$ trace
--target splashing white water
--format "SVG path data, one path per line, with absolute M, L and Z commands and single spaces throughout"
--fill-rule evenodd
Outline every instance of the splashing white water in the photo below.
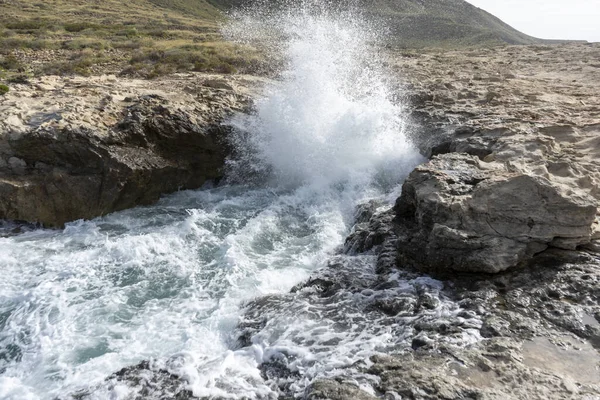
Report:
M 273 13 L 247 12 L 238 17 L 226 30 L 230 38 L 262 44 L 266 43 L 271 50 L 278 47 L 286 59 L 286 68 L 282 75 L 282 80 L 271 87 L 266 98 L 257 103 L 256 114 L 240 118 L 234 121 L 242 135 L 238 138 L 237 149 L 246 149 L 246 165 L 269 169 L 277 183 L 322 187 L 342 183 L 363 186 L 372 183 L 375 175 L 393 176 L 396 182 L 402 177 L 402 173 L 418 159 L 417 153 L 407 139 L 401 106 L 385 84 L 385 75 L 378 63 L 376 48 L 368 44 L 377 39 L 376 33 L 363 21 L 348 13 L 333 15 L 314 3 L 304 1 L 299 5 L 287 7 L 284 12 Z M 265 26 L 270 27 L 267 35 Z
M 293 348 L 294 353 L 319 360 L 310 367 L 310 377 L 318 376 L 319 369 L 330 370 L 355 360 L 357 346 L 364 341 L 366 352 L 389 339 L 388 331 L 375 329 L 336 352 L 328 366 L 326 357 L 313 357 L 310 345 L 290 345 L 294 335 L 281 326 L 284 336 L 275 334 L 288 315 L 274 321 L 268 342 L 234 351 L 235 331 L 244 303 L 259 296 L 286 292 L 325 264 L 349 231 L 354 208 L 359 201 L 393 194 L 407 171 L 421 160 L 405 137 L 401 108 L 388 89 L 369 42 L 377 39 L 373 30 L 347 13 L 335 14 L 307 2 L 281 11 L 243 14 L 225 29 L 227 34 L 238 39 L 269 39 L 287 60 L 281 81 L 272 84 L 252 115 L 236 117 L 232 123 L 237 129 L 236 144 L 238 158 L 231 161 L 231 174 L 241 180 L 251 172 L 268 180 L 267 187 L 229 186 L 209 190 L 181 193 L 165 198 L 156 206 L 131 210 L 92 221 L 72 223 L 62 232 L 41 230 L 0 238 L 0 270 L 5 275 L 0 284 L 0 399 L 66 399 L 74 393 L 85 399 L 135 399 L 141 388 L 106 378 L 120 369 L 151 358 L 161 367 L 184 378 L 195 395 L 252 398 L 274 396 L 274 390 L 263 378 L 257 366 L 271 354 Z M 313 321 L 297 320 L 295 329 L 301 333 L 304 322 L 318 333 Z

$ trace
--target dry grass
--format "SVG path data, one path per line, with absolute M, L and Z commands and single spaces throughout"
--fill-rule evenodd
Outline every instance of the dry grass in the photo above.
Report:
M 92 0 L 6 0 L 0 3 L 0 69 L 4 71 L 5 81 L 17 76 L 31 76 L 47 74 L 68 75 L 72 74 L 87 75 L 98 72 L 130 74 L 150 78 L 174 72 L 189 71 L 215 71 L 227 73 L 254 68 L 259 62 L 259 56 L 250 49 L 237 47 L 223 41 L 219 32 L 219 26 L 224 20 L 223 13 L 206 0 L 131 0 L 127 1 L 107 0 L 100 2 Z

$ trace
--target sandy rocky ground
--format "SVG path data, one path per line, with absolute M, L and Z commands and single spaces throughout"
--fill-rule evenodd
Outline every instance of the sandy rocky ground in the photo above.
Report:
M 369 293 L 360 307 L 392 323 L 410 324 L 405 344 L 393 352 L 373 357 L 358 368 L 375 382 L 373 392 L 362 391 L 351 378 L 315 382 L 304 395 L 308 399 L 600 399 L 600 248 L 597 209 L 600 197 L 600 44 L 571 44 L 434 52 L 395 51 L 387 63 L 399 78 L 398 91 L 406 98 L 415 142 L 431 160 L 411 173 L 394 208 L 383 211 L 372 203 L 357 210 L 357 222 L 342 251 L 350 255 L 369 252 L 377 256 L 377 278 L 363 279 L 336 268 L 327 268 L 296 289 L 294 296 L 313 296 L 316 301 L 335 301 L 340 292 Z M 157 200 L 159 195 L 183 187 L 197 187 L 207 180 L 220 177 L 227 147 L 219 141 L 228 131 L 218 123 L 232 112 L 246 109 L 264 80 L 255 77 L 188 74 L 148 81 L 103 76 L 88 78 L 43 78 L 15 87 L 0 102 L 0 217 L 55 225 Z M 427 273 L 445 283 L 439 294 L 422 290 L 389 297 L 395 279 L 410 279 Z M 160 386 L 180 400 L 193 397 L 168 371 L 155 371 L 148 388 Z M 265 366 L 263 371 L 284 396 L 294 375 L 282 365 Z M 247 338 L 260 328 L 261 299 L 250 305 L 239 335 Z M 118 371 L 111 379 L 140 382 L 139 370 L 153 369 L 149 363 Z M 440 298 L 451 299 L 461 310 L 439 318 Z M 480 339 L 474 342 L 464 339 L 475 331 Z

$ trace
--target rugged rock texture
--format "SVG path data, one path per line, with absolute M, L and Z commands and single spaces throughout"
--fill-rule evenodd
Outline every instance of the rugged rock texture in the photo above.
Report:
M 430 269 L 449 269 L 467 271 L 495 273 L 510 268 L 551 246 L 570 249 L 590 242 L 592 235 L 592 226 L 596 217 L 596 200 L 574 187 L 558 185 L 543 177 L 510 171 L 504 164 L 482 162 L 476 157 L 464 154 L 448 154 L 434 158 L 431 162 L 417 168 L 407 179 L 395 208 L 402 233 L 398 247 L 401 265 L 414 264 Z
M 275 318 L 316 320 L 313 328 L 296 334 L 308 339 L 321 351 L 335 353 L 340 341 L 363 343 L 365 334 L 389 338 L 389 342 L 361 354 L 336 370 L 337 377 L 316 378 L 302 395 L 291 391 L 290 386 L 306 378 L 293 354 L 262 363 L 263 378 L 285 398 L 370 399 L 374 397 L 389 400 L 483 399 L 487 400 L 572 399 L 600 399 L 600 244 L 593 220 L 599 196 L 600 66 L 596 67 L 600 46 L 572 46 L 550 48 L 529 47 L 413 55 L 402 59 L 403 76 L 413 80 L 407 96 L 413 100 L 412 117 L 428 121 L 428 129 L 435 125 L 438 136 L 425 135 L 421 143 L 424 153 L 435 156 L 431 162 L 418 168 L 409 178 L 403 194 L 394 210 L 373 202 L 358 208 L 356 224 L 340 254 L 331 258 L 329 265 L 290 293 L 263 297 L 248 304 L 237 331 L 239 347 L 251 346 L 254 340 L 275 340 L 281 332 L 270 332 L 268 322 Z M 187 398 L 184 381 L 163 369 L 144 363 L 115 373 L 109 380 L 129 382 L 144 392 L 150 387 L 166 398 Z M 342 327 L 338 341 L 322 333 L 322 320 L 332 321 Z M 435 268 L 435 282 L 405 263 L 409 261 Z M 437 245 L 455 270 L 447 269 L 430 246 Z M 418 252 L 406 244 L 419 240 L 426 251 Z M 403 262 L 397 263 L 398 248 Z M 359 389 L 371 385 L 370 392 Z
M 534 258 L 521 270 L 511 271 L 492 277 L 488 275 L 456 275 L 445 281 L 446 292 L 451 296 L 468 312 L 478 316 L 484 321 L 480 328 L 481 340 L 467 346 L 446 345 L 438 339 L 429 341 L 428 345 L 397 356 L 376 356 L 369 371 L 381 378 L 379 390 L 410 399 L 451 399 L 460 398 L 483 399 L 594 399 L 600 397 L 600 318 L 598 305 L 600 269 L 599 256 L 562 250 L 553 251 Z M 439 329 L 448 322 L 442 319 L 422 330 L 425 337 L 445 336 L 447 329 Z
M 307 391 L 305 398 L 307 400 L 344 400 L 348 399 L 361 400 L 375 400 L 377 398 L 351 385 L 340 383 L 333 380 L 321 380 L 312 384 Z
M 600 55 L 600 45 L 548 47 L 512 47 L 455 52 L 408 54 L 395 61 L 405 81 L 412 117 L 426 128 L 414 132 L 421 150 L 433 159 L 411 173 L 393 210 L 381 210 L 378 203 L 368 203 L 358 209 L 356 224 L 344 245 L 344 266 L 334 263 L 294 290 L 296 296 L 312 296 L 309 304 L 317 304 L 323 297 L 337 304 L 336 318 L 364 316 L 371 330 L 376 326 L 394 326 L 392 344 L 363 362 L 350 365 L 335 379 L 317 380 L 305 394 L 331 398 L 368 398 L 372 395 L 359 389 L 355 381 L 366 378 L 378 398 L 425 400 L 452 399 L 600 399 L 600 245 L 598 241 L 597 207 L 600 201 L 600 171 L 597 145 L 600 135 L 600 66 L 594 62 Z M 281 299 L 263 299 L 248 308 L 250 322 L 288 309 L 294 304 L 292 295 Z M 406 282 L 415 282 L 423 274 L 412 266 L 426 269 L 443 282 L 443 290 L 396 291 Z M 353 268 L 352 253 L 359 259 L 368 253 L 376 256 L 375 277 Z M 242 326 L 246 338 L 264 329 L 264 322 Z M 346 297 L 365 299 L 350 308 L 340 300 Z
M 600 82 L 598 78 L 600 71 L 600 43 L 543 46 L 501 46 L 460 51 L 437 51 L 433 50 L 390 52 L 387 62 L 401 82 L 398 91 L 404 91 L 414 113 L 429 120 L 428 129 L 434 124 L 444 127 L 459 126 L 468 128 L 471 132 L 478 131 L 486 132 L 490 137 L 503 136 L 503 132 L 510 131 L 526 135 L 533 134 L 541 129 L 552 129 L 579 127 L 600 123 Z M 560 135 L 566 137 L 568 132 Z
M 392 334 L 388 344 L 376 349 L 371 357 L 339 369 L 336 378 L 318 379 L 305 391 L 305 397 L 328 398 L 382 398 L 387 400 L 512 399 L 600 399 L 600 245 L 598 241 L 597 207 L 600 200 L 600 175 L 598 145 L 600 134 L 600 68 L 594 61 L 600 54 L 600 46 L 573 46 L 549 47 L 511 47 L 463 52 L 408 54 L 396 62 L 404 80 L 415 126 L 415 140 L 432 161 L 417 168 L 408 178 L 395 207 L 391 210 L 374 201 L 357 209 L 356 224 L 345 243 L 342 256 L 287 295 L 266 297 L 250 304 L 240 327 L 241 346 L 269 333 L 266 321 L 281 314 L 303 315 L 299 304 L 325 305 L 326 317 L 343 324 L 348 318 L 359 331 Z M 278 364 L 278 374 L 269 374 L 267 378 L 287 396 L 290 384 L 303 378 L 299 372 L 290 373 L 283 362 Z M 441 282 L 437 288 L 420 285 L 424 268 Z M 375 264 L 372 272 L 359 262 L 364 257 L 373 257 Z
M 335 378 L 317 379 L 304 391 L 304 399 L 400 399 L 423 400 L 476 399 L 494 400 L 513 399 L 586 399 L 593 400 L 600 397 L 600 255 L 595 249 L 581 251 L 550 249 L 523 263 L 521 267 L 494 274 L 453 272 L 439 275 L 440 281 L 437 289 L 422 284 L 423 274 L 387 260 L 388 245 L 397 241 L 389 211 L 369 203 L 358 209 L 357 223 L 347 241 L 346 256 L 336 256 L 334 262 L 288 294 L 269 296 L 256 300 L 249 305 L 239 330 L 244 339 L 239 346 L 250 346 L 253 337 L 269 337 L 268 321 L 282 315 L 304 317 L 311 314 L 343 324 L 352 321 L 353 329 L 344 333 L 352 338 L 365 332 L 391 336 L 386 347 L 378 347 L 368 359 L 339 368 Z M 262 366 L 272 372 L 265 375 L 268 381 L 280 388 L 282 398 L 290 398 L 289 385 L 303 378 L 303 371 L 287 369 L 298 364 L 294 357 Z M 377 258 L 373 275 L 357 262 L 368 253 Z M 336 344 L 321 342 L 316 332 L 303 332 L 317 342 L 321 351 Z M 326 315 L 319 314 L 319 305 L 325 305 Z M 359 387 L 370 387 L 369 393 Z
M 408 75 L 431 73 L 421 89 L 409 85 L 409 96 L 413 105 L 413 116 L 439 126 L 438 134 L 417 136 L 424 153 L 434 157 L 430 162 L 416 169 L 407 180 L 395 207 L 399 234 L 398 250 L 400 265 L 412 265 L 427 270 L 447 269 L 495 273 L 517 265 L 549 247 L 575 249 L 598 237 L 597 207 L 600 202 L 600 166 L 597 142 L 600 137 L 600 112 L 597 82 L 600 72 L 595 66 L 575 68 L 568 56 L 586 60 L 599 54 L 599 46 L 574 46 L 506 48 L 492 54 L 487 50 L 469 53 L 475 60 L 467 61 L 464 53 L 446 53 L 409 65 L 422 67 L 419 72 L 408 70 Z M 576 83 L 581 80 L 591 83 L 587 87 Z M 548 57 L 544 59 L 532 57 L 532 53 Z
M 374 201 L 358 208 L 356 223 L 343 248 L 343 255 L 336 255 L 327 267 L 286 295 L 264 297 L 251 303 L 240 326 L 240 346 L 249 345 L 255 337 L 264 338 L 272 334 L 266 321 L 282 315 L 305 318 L 312 313 L 352 328 L 343 333 L 352 340 L 357 331 L 390 336 L 389 342 L 373 350 L 371 356 L 336 369 L 336 377 L 316 378 L 304 393 L 305 398 L 370 398 L 423 400 L 600 399 L 600 248 L 596 218 L 600 191 L 598 141 L 600 137 L 600 68 L 594 67 L 600 46 L 577 46 L 504 48 L 463 52 L 413 54 L 396 61 L 403 72 L 413 120 L 426 123 L 424 130 L 415 129 L 415 139 L 432 161 L 417 168 L 407 180 L 400 198 L 391 210 Z M 281 360 L 266 379 L 289 397 L 289 386 L 303 378 L 301 370 L 289 370 L 286 365 L 296 366 L 294 358 Z M 303 332 L 325 350 L 335 352 L 335 344 L 320 342 L 317 332 Z M 439 286 L 423 285 L 423 267 L 438 279 Z M 367 258 L 376 265 L 360 263 Z M 318 314 L 320 305 L 327 311 Z
M 461 328 L 445 317 L 428 325 L 420 324 L 417 345 L 401 354 L 372 357 L 369 372 L 381 379 L 376 389 L 390 399 L 600 399 L 600 292 L 600 264 L 596 210 L 600 201 L 599 186 L 598 142 L 600 135 L 600 65 L 594 61 L 600 54 L 599 45 L 509 48 L 409 55 L 399 66 L 407 80 L 414 118 L 429 123 L 429 132 L 416 137 L 423 151 L 434 159 L 412 172 L 395 207 L 399 271 L 405 271 L 412 264 L 431 271 L 444 281 L 444 292 L 465 310 L 463 314 L 481 319 L 480 340 L 470 344 L 446 343 L 441 339 Z
M 252 84 L 252 79 L 237 78 L 235 83 L 231 78 L 191 75 L 157 82 L 119 79 L 113 77 L 79 78 L 74 79 L 47 77 L 29 85 L 19 85 L 0 100 L 0 112 L 4 117 L 0 123 L 0 219 L 19 220 L 51 226 L 61 226 L 68 221 L 91 218 L 115 211 L 156 201 L 160 195 L 182 189 L 197 188 L 208 180 L 221 178 L 226 152 L 225 136 L 227 129 L 220 123 L 233 110 L 242 110 L 250 99 L 245 85 Z

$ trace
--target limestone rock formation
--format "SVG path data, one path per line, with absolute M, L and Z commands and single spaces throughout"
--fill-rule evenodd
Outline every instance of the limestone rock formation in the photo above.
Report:
M 430 162 L 416 169 L 407 180 L 395 208 L 397 214 L 398 254 L 400 265 L 409 264 L 427 270 L 451 270 L 495 273 L 513 267 L 549 247 L 573 249 L 599 238 L 597 208 L 600 203 L 600 163 L 597 143 L 599 135 L 597 68 L 574 68 L 572 61 L 577 55 L 596 56 L 599 48 L 595 46 L 574 46 L 506 48 L 465 53 L 453 52 L 404 58 L 402 69 L 411 82 L 407 84 L 407 97 L 411 102 L 413 120 L 428 125 L 414 136 L 423 154 L 433 158 Z
M 544 250 L 549 246 L 571 249 L 590 242 L 596 214 L 595 200 L 584 192 L 556 184 L 542 177 L 508 170 L 504 164 L 483 162 L 474 156 L 458 153 L 450 153 L 436 157 L 428 163 L 417 168 L 406 181 L 395 208 L 402 231 L 398 245 L 401 262 L 414 263 L 429 269 L 446 269 L 494 273 L 505 270 Z
M 319 380 L 321 381 L 314 382 L 308 390 L 305 398 L 308 400 L 343 400 L 347 399 L 364 400 L 375 400 L 376 397 L 369 394 L 354 386 L 337 382 L 334 380 Z
M 215 89 L 215 78 L 200 80 L 194 88 L 188 79 L 184 89 L 179 82 L 162 82 L 163 88 L 152 82 L 109 79 L 105 77 L 68 79 L 47 77 L 36 87 L 22 85 L 0 103 L 0 109 L 7 117 L 0 124 L 0 219 L 20 220 L 56 228 L 69 221 L 97 217 L 114 211 L 154 202 L 164 193 L 199 187 L 207 181 L 221 177 L 226 153 L 224 139 L 227 129 L 220 122 L 234 109 L 242 109 L 250 98 L 224 81 Z M 149 90 L 150 85 L 159 86 Z

